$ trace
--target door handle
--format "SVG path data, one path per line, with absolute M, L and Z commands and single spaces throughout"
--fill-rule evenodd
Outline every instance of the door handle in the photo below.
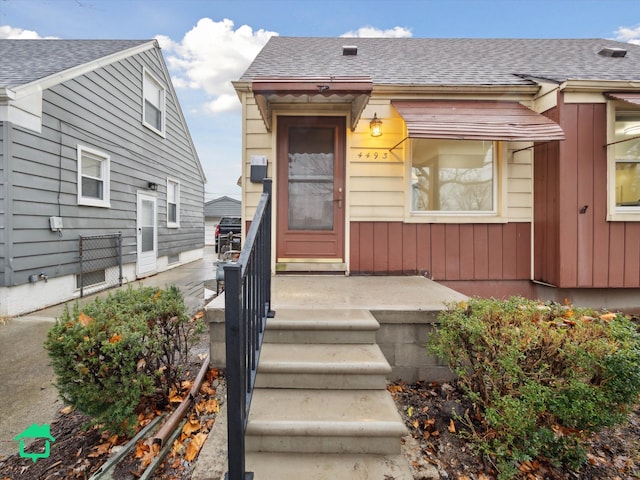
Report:
M 338 190 L 339 196 L 338 198 L 334 198 L 333 202 L 338 202 L 338 208 L 342 208 L 342 199 L 343 201 L 342 194 L 342 188 L 339 188 Z

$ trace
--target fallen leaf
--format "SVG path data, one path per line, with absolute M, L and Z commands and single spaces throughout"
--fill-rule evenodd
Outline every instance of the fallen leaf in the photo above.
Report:
M 448 429 L 450 433 L 456 433 L 456 428 L 453 419 L 450 419 L 450 423 L 449 424 Z
M 182 430 L 182 433 L 188 436 L 189 436 L 198 431 L 202 428 L 200 421 L 196 418 L 191 417 L 185 424 Z
M 201 432 L 193 436 L 187 447 L 184 458 L 190 462 L 194 460 L 197 456 L 205 441 L 207 437 L 207 433 Z
M 108 453 L 113 445 L 112 443 L 108 442 L 106 442 L 93 447 L 93 451 L 86 455 L 90 458 L 95 458 L 99 457 Z
M 72 412 L 75 408 L 74 406 L 70 405 L 68 405 L 60 410 L 60 412 L 62 415 L 66 415 Z
M 616 314 L 614 313 L 607 313 L 599 316 L 600 319 L 604 321 L 608 322 L 616 318 Z
M 109 340 L 109 343 L 113 344 L 116 343 L 120 342 L 122 340 L 122 336 L 118 334 L 114 334 Z
M 217 400 L 218 399 L 211 398 L 213 399 L 209 399 L 206 403 L 206 413 L 210 414 L 215 413 L 219 413 L 219 404 Z
M 391 393 L 399 393 L 403 391 L 403 387 L 401 385 L 397 384 L 387 385 L 387 390 Z
M 137 371 L 139 371 L 145 368 L 146 366 L 146 359 L 144 358 L 142 358 L 138 361 L 137 366 Z
M 216 368 L 212 368 L 208 370 L 207 375 L 207 379 L 210 383 L 211 382 L 215 379 L 218 379 L 219 377 L 219 370 Z
M 159 443 L 152 443 L 150 445 L 144 441 L 140 441 L 136 447 L 135 457 L 140 459 L 141 467 L 146 468 L 150 464 L 160 451 L 160 447 Z
M 184 452 L 185 446 L 182 440 L 176 439 L 173 444 L 171 452 L 176 455 L 180 455 Z
M 186 381 L 182 381 L 181 386 L 182 391 L 188 391 L 192 388 L 193 384 L 193 380 L 184 380 Z
M 413 406 L 409 406 L 408 410 L 407 408 L 407 413 L 408 417 L 412 417 L 413 415 L 413 410 L 414 410 Z
M 172 388 L 170 389 L 169 398 L 169 402 L 172 403 L 180 403 L 182 402 L 184 397 L 178 393 L 175 389 L 176 388 Z
M 201 387 L 200 392 L 206 395 L 215 395 L 216 393 L 216 389 L 212 388 L 209 383 L 210 382 L 203 382 L 203 383 Z
M 94 321 L 93 318 L 81 312 L 79 315 L 78 320 L 81 325 L 86 327 L 87 326 Z

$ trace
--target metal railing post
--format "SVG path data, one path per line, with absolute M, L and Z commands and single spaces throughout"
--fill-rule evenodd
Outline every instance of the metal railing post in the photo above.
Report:
M 270 179 L 265 179 L 261 198 L 241 252 L 237 262 L 224 265 L 225 305 L 225 340 L 226 344 L 228 443 L 228 471 L 225 475 L 225 480 L 253 480 L 253 473 L 245 471 L 245 434 L 267 317 L 275 315 L 271 308 L 271 203 L 272 183 Z
M 228 472 L 224 478 L 228 480 L 245 480 L 245 444 L 244 440 L 245 426 L 244 416 L 246 395 L 243 380 L 246 363 L 246 357 L 243 352 L 245 343 L 241 309 L 242 301 L 241 276 L 241 265 L 235 264 L 230 264 L 224 266 L 225 276 L 225 316 L 226 348 L 227 384 L 228 433 Z

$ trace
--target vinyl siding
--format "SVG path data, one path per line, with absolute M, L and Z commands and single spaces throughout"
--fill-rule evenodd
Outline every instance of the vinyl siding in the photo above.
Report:
M 123 232 L 123 263 L 136 262 L 136 190 L 146 190 L 148 182 L 158 183 L 158 256 L 167 256 L 203 247 L 204 233 L 204 186 L 197 159 L 182 121 L 177 102 L 170 85 L 166 84 L 166 138 L 162 138 L 142 125 L 142 66 L 167 83 L 158 50 L 153 49 L 55 86 L 43 92 L 42 134 L 19 128 L 14 129 L 12 148 L 12 188 L 11 209 L 13 217 L 12 248 L 13 285 L 25 283 L 34 270 L 46 270 L 50 277 L 78 273 L 78 235 L 87 235 Z M 80 206 L 77 202 L 77 145 L 93 148 L 110 156 L 110 208 Z M 166 229 L 166 177 L 180 181 L 180 229 Z M 49 230 L 49 216 L 62 216 L 64 228 L 60 235 Z

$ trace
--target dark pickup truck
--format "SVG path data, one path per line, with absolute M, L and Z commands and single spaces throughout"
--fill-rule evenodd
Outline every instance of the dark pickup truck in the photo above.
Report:
M 230 234 L 241 235 L 241 217 L 222 217 L 215 229 L 215 237 L 214 241 L 215 245 L 215 252 L 218 253 L 220 249 L 221 242 L 219 237 L 224 237 Z

